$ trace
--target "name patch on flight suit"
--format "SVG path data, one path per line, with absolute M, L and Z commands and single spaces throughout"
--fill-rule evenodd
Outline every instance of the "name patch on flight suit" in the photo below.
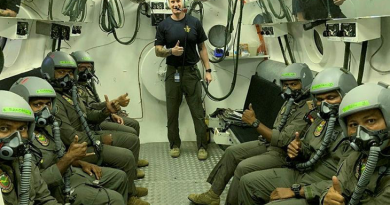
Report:
M 286 106 L 282 106 L 284 107 L 282 108 L 280 114 L 283 115 L 286 109 Z
M 72 105 L 74 105 L 73 100 L 72 100 L 68 97 L 64 95 L 62 97 L 68 102 Z
M 11 192 L 12 191 L 14 186 L 10 178 L 6 173 L 2 172 L 0 175 L 0 185 L 2 192 L 6 194 Z
M 86 89 L 86 90 L 89 95 L 90 96 L 94 97 L 94 95 L 92 91 L 87 88 Z
M 37 140 L 41 145 L 46 147 L 47 146 L 48 146 L 50 141 L 46 138 L 47 137 L 43 135 L 38 133 L 38 134 L 35 135 L 35 136 Z
M 363 162 L 362 159 L 356 167 L 355 172 L 355 176 L 358 180 L 359 178 L 364 171 L 366 167 L 366 162 Z
M 321 135 L 325 127 L 327 122 L 324 120 L 316 127 L 316 128 L 314 132 L 314 136 L 317 137 Z
M 80 88 L 78 88 L 78 94 L 81 96 L 83 94 L 83 90 Z

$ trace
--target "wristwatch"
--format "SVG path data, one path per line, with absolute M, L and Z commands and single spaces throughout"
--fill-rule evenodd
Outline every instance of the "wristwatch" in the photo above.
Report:
M 206 69 L 206 72 L 211 73 L 213 71 L 210 69 Z
M 257 119 L 252 123 L 252 127 L 257 128 L 260 124 L 260 120 Z
M 168 51 L 170 55 L 174 55 L 172 53 L 172 48 L 169 48 Z
M 294 193 L 296 198 L 300 198 L 301 197 L 300 194 L 301 185 L 299 184 L 293 184 L 291 187 L 291 189 Z

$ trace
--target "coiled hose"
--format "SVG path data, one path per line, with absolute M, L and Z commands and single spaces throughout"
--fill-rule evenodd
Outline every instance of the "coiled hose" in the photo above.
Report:
M 21 193 L 20 200 L 20 205 L 29 205 L 29 199 L 30 185 L 30 181 L 32 170 L 32 156 L 30 152 L 28 150 L 24 156 L 24 159 L 22 167 L 21 181 L 21 185 L 20 192 Z
M 65 154 L 65 152 L 63 148 L 61 139 L 60 128 L 59 124 L 56 120 L 53 124 L 53 131 L 55 146 L 58 158 L 62 158 Z M 68 204 L 69 203 L 70 205 L 70 195 L 71 187 L 70 182 L 71 170 L 72 169 L 68 168 L 65 173 L 64 178 L 65 190 L 64 188 L 65 199 L 65 203 Z
M 97 165 L 101 166 L 102 160 L 101 153 L 102 149 L 100 143 L 101 142 L 97 143 L 97 141 L 94 137 L 90 129 L 87 121 L 84 116 L 82 111 L 79 106 L 78 102 L 77 91 L 77 87 L 75 83 L 72 87 L 72 98 L 76 111 L 79 116 L 81 122 L 84 129 L 94 148 L 94 150 L 98 157 L 98 160 Z
M 277 128 L 279 132 L 282 130 L 286 123 L 288 118 L 288 116 L 291 110 L 291 108 L 294 102 L 294 98 L 289 98 L 289 99 L 286 105 L 284 113 L 283 113 L 281 121 Z
M 203 10 L 203 3 L 200 1 L 194 1 L 191 5 L 191 6 L 188 12 L 188 15 L 192 15 L 192 12 L 195 11 L 196 6 L 199 6 L 200 16 L 200 21 L 203 26 L 203 19 L 204 15 Z
M 67 3 L 67 4 L 62 12 L 63 15 L 71 17 L 69 21 L 77 21 L 80 18 L 80 22 L 83 21 L 86 15 L 86 4 L 87 0 L 69 0 Z M 81 14 L 81 17 L 79 18 L 79 17 Z
M 337 118 L 334 114 L 332 114 L 328 122 L 328 124 L 324 139 L 322 140 L 320 148 L 319 148 L 315 154 L 309 161 L 302 163 L 297 164 L 296 167 L 297 169 L 304 170 L 312 167 L 323 155 L 326 151 L 326 150 L 329 146 L 332 140 L 331 141 L 333 134 L 334 128 Z
M 375 170 L 379 157 L 380 152 L 380 148 L 376 146 L 371 146 L 366 166 L 356 186 L 350 201 L 349 200 L 349 205 L 356 205 L 360 202 L 360 198 L 362 197 L 365 190 L 370 181 L 370 179 L 372 175 Z

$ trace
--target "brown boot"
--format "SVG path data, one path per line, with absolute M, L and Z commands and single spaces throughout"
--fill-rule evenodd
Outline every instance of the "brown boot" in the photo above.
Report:
M 137 169 L 137 179 L 140 179 L 145 177 L 145 172 L 143 170 Z
M 220 197 L 216 194 L 210 189 L 210 190 L 204 193 L 200 194 L 190 194 L 188 197 L 189 200 L 196 204 L 205 205 L 219 205 L 220 203 Z
M 138 197 L 142 197 L 147 195 L 148 193 L 148 189 L 143 187 L 136 187 L 136 196 Z
M 128 201 L 127 205 L 149 205 L 151 204 L 138 198 L 134 196 L 132 196 Z
M 149 165 L 149 162 L 147 160 L 141 159 L 139 160 L 138 161 L 137 166 L 140 167 L 144 167 Z

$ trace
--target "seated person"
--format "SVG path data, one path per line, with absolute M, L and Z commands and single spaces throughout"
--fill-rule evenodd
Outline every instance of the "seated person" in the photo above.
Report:
M 21 4 L 21 0 L 1 0 L 0 3 L 0 18 L 1 16 L 8 17 L 16 17 L 19 12 L 20 4 Z
M 102 110 L 95 110 L 87 109 L 83 103 L 78 97 L 76 87 L 73 86 L 74 73 L 77 68 L 76 62 L 71 56 L 60 51 L 49 53 L 44 60 L 41 67 L 42 72 L 48 82 L 52 85 L 56 92 L 56 105 L 57 111 L 55 115 L 56 119 L 60 122 L 61 132 L 61 139 L 68 148 L 74 140 L 74 138 L 77 134 L 79 143 L 87 142 L 88 152 L 95 152 L 95 155 L 85 157 L 83 160 L 94 164 L 116 168 L 126 172 L 128 180 L 129 192 L 133 197 L 138 194 L 133 181 L 137 178 L 136 161 L 135 156 L 138 157 L 140 145 L 138 140 L 135 145 L 130 142 L 120 144 L 116 141 L 126 140 L 126 133 L 116 132 L 101 134 L 92 132 L 88 126 L 87 120 L 91 122 L 102 122 L 112 113 L 118 112 L 113 106 L 113 102 L 106 99 L 106 107 Z M 72 98 L 69 93 L 72 88 L 74 89 Z
M 277 168 L 253 172 L 242 177 L 240 183 L 238 191 L 239 197 L 239 204 L 249 205 L 258 204 L 264 204 L 277 199 L 271 204 L 281 204 L 285 205 L 298 204 L 317 204 L 322 192 L 329 184 L 332 176 L 336 173 L 338 165 L 347 157 L 351 150 L 349 144 L 344 141 L 341 128 L 337 121 L 338 108 L 344 95 L 358 85 L 351 73 L 341 68 L 327 68 L 317 74 L 312 83 L 311 91 L 315 99 L 316 109 L 309 113 L 306 117 L 311 118 L 315 116 L 313 112 L 317 112 L 318 116 L 308 128 L 301 133 L 302 139 L 300 139 L 299 133 L 296 133 L 295 140 L 290 143 L 287 152 L 293 168 Z
M 346 136 L 349 136 L 352 142 L 351 145 L 356 151 L 351 154 L 343 163 L 339 169 L 337 177 L 333 176 L 333 186 L 325 192 L 324 197 L 321 201 L 325 205 L 359 204 L 364 205 L 379 204 L 390 204 L 390 166 L 389 152 L 390 143 L 389 139 L 390 121 L 390 90 L 386 87 L 380 85 L 370 84 L 364 84 L 352 90 L 346 95 L 341 104 L 339 109 L 340 121 L 341 126 Z
M 297 18 L 297 21 L 312 20 L 323 19 L 327 19 L 329 18 L 328 9 L 328 2 L 329 4 L 330 18 L 346 18 L 346 17 L 342 12 L 339 6 L 343 4 L 345 0 L 293 0 L 292 5 L 292 10 L 293 15 Z
M 31 161 L 31 154 L 24 144 L 23 142 L 32 137 L 34 126 L 34 115 L 28 103 L 21 97 L 13 93 L 6 91 L 0 91 L 0 141 L 1 145 L 0 152 L 0 184 L 3 200 L 0 204 L 11 205 L 20 204 L 27 205 L 31 204 L 54 205 L 61 205 L 51 195 L 45 182 L 41 177 L 39 170 Z
M 90 55 L 86 52 L 82 51 L 78 51 L 70 54 L 76 62 L 78 67 L 78 89 L 79 95 L 84 103 L 89 108 L 97 110 L 101 110 L 105 108 L 107 103 L 101 102 L 96 92 L 94 81 L 93 77 L 96 77 L 94 67 L 94 62 Z M 99 124 L 93 124 L 93 126 L 103 130 L 120 131 L 129 133 L 128 137 L 134 138 L 139 136 L 140 127 L 137 120 L 122 116 L 118 113 L 112 113 L 109 119 L 110 120 L 106 120 Z M 115 99 L 121 107 L 125 107 L 129 104 L 130 100 L 127 93 L 122 95 Z M 148 161 L 144 160 L 138 160 L 138 167 L 143 167 L 148 165 Z M 121 111 L 118 112 L 122 113 Z
M 78 137 L 76 134 L 74 141 L 65 153 L 65 147 L 61 140 L 59 123 L 55 121 L 54 117 L 51 113 L 56 112 L 52 108 L 56 106 L 56 93 L 51 85 L 43 79 L 35 77 L 20 78 L 9 90 L 19 95 L 25 99 L 30 105 L 34 113 L 36 125 L 32 143 L 42 153 L 33 155 L 33 161 L 39 168 L 42 176 L 51 191 L 51 195 L 56 198 L 58 202 L 76 204 L 88 204 L 92 201 L 96 204 L 127 204 L 128 192 L 127 174 L 120 170 L 106 167 L 102 167 L 82 161 L 83 158 L 94 153 L 86 153 L 87 147 L 87 142 L 78 143 Z M 107 192 L 101 192 L 101 186 Z M 74 191 L 71 194 L 71 187 Z
M 69 54 L 74 58 L 77 63 L 78 67 L 78 79 L 79 93 L 85 103 L 90 107 L 94 109 L 100 110 L 105 107 L 105 103 L 100 101 L 100 100 L 95 87 L 95 81 L 94 77 L 98 78 L 95 74 L 95 64 L 93 59 L 87 52 L 83 51 L 78 51 Z M 105 121 L 100 124 L 100 128 L 104 130 L 115 130 L 134 133 L 139 136 L 140 127 L 138 121 L 129 117 L 119 116 L 123 113 L 121 111 L 117 114 L 111 114 L 110 119 Z M 115 99 L 121 107 L 127 107 L 130 101 L 127 93 L 122 95 Z M 126 126 L 119 126 L 124 125 Z
M 305 114 L 309 111 L 307 101 L 310 96 L 308 92 L 313 79 L 311 70 L 305 64 L 295 63 L 287 67 L 282 71 L 280 79 L 286 98 L 286 102 L 282 107 L 279 114 L 276 119 L 272 128 L 268 128 L 257 119 L 251 105 L 243 114 L 242 120 L 256 128 L 258 132 L 262 135 L 263 141 L 258 140 L 244 143 L 228 147 L 221 159 L 210 174 L 207 181 L 211 184 L 210 190 L 202 194 L 192 194 L 187 198 L 196 204 L 202 204 L 215 205 L 220 203 L 220 196 L 231 178 L 234 176 L 233 181 L 230 187 L 227 199 L 227 204 L 237 204 L 237 190 L 239 182 L 241 176 L 254 171 L 267 169 L 275 167 L 280 167 L 286 164 L 285 159 L 287 155 L 284 148 L 292 141 L 294 132 L 302 130 L 307 125 L 303 118 Z

